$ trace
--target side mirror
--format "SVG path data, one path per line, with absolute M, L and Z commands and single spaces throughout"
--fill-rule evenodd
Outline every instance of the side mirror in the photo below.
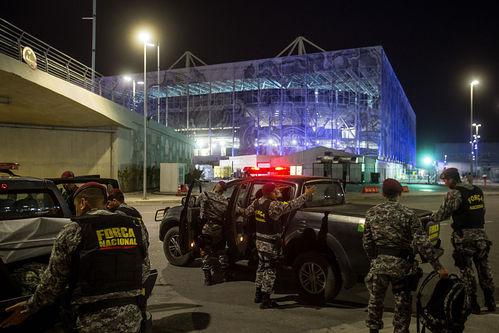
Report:
M 166 214 L 167 210 L 168 212 L 169 207 L 165 207 L 167 208 L 161 209 L 156 211 L 155 216 L 155 221 L 157 222 L 161 222 Z

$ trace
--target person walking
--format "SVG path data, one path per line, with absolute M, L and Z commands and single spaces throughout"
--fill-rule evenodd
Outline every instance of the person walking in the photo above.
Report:
M 489 264 L 488 258 L 492 244 L 487 235 L 484 228 L 485 220 L 485 204 L 482 190 L 474 185 L 461 182 L 457 168 L 447 168 L 440 176 L 449 190 L 439 209 L 431 215 L 431 219 L 437 223 L 452 217 L 452 229 L 451 242 L 454 249 L 453 256 L 456 266 L 460 271 L 461 276 L 465 283 L 470 297 L 472 313 L 478 314 L 482 311 L 477 299 L 477 291 L 476 282 L 473 270 L 473 262 L 476 268 L 480 285 L 484 295 L 485 307 L 493 313 L 496 309 L 494 294 L 495 289 L 492 272 Z
M 412 291 L 416 290 L 417 284 L 422 273 L 418 267 L 418 262 L 414 259 L 417 253 L 430 262 L 435 271 L 443 278 L 448 277 L 448 271 L 441 265 L 417 215 L 410 209 L 398 203 L 403 189 L 401 185 L 396 179 L 387 179 L 383 182 L 382 191 L 385 201 L 369 209 L 366 215 L 363 238 L 363 247 L 370 261 L 370 269 L 365 281 L 369 294 L 367 326 L 371 333 L 378 333 L 383 327 L 382 318 L 386 291 L 391 283 L 395 304 L 395 310 L 393 324 L 395 333 L 408 333 L 411 318 L 412 296 Z

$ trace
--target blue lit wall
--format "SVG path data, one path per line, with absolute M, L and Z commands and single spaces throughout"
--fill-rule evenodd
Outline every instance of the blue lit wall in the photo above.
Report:
M 261 154 L 284 155 L 315 146 L 326 146 L 357 154 L 373 156 L 385 160 L 415 165 L 415 115 L 396 76 L 381 47 L 362 48 L 188 68 L 160 72 L 159 86 L 156 72 L 150 72 L 147 77 L 148 95 L 148 115 L 154 120 L 195 137 L 199 145 L 199 150 L 211 155 L 220 154 L 220 144 L 227 154 Z M 113 90 L 109 97 L 138 112 L 143 113 L 143 100 L 142 87 L 138 85 L 133 104 L 131 84 L 125 82 L 119 77 L 107 77 L 102 80 L 103 91 Z M 141 81 L 143 76 L 137 73 L 134 80 Z

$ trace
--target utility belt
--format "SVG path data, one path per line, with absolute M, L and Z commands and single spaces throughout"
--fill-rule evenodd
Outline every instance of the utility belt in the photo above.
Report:
M 407 260 L 413 260 L 414 258 L 414 254 L 412 250 L 405 249 L 401 249 L 386 247 L 376 247 L 377 256 L 378 255 L 387 255 L 396 257 Z
M 134 297 L 130 297 L 111 299 L 102 300 L 94 302 L 77 305 L 76 311 L 79 315 L 93 312 L 97 312 L 108 308 L 120 306 L 131 305 L 131 304 L 136 305 L 140 308 L 141 306 L 141 302 L 139 298 L 143 296 L 136 296 Z
M 281 239 L 279 238 L 272 239 L 270 238 L 262 237 L 257 235 L 256 238 L 256 240 L 269 243 L 275 245 L 276 245 L 281 242 Z

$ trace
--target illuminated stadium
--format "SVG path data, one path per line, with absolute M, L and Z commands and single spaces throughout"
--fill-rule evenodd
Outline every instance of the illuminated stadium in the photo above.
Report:
M 415 165 L 416 121 L 415 114 L 381 46 L 334 51 L 313 53 L 305 53 L 303 39 L 298 38 L 275 58 L 210 65 L 206 65 L 188 51 L 185 55 L 186 68 L 173 68 L 159 72 L 159 86 L 157 72 L 150 72 L 147 77 L 148 93 L 148 114 L 152 119 L 193 137 L 196 143 L 194 155 L 217 157 L 256 154 L 261 155 L 286 155 L 317 146 L 322 146 L 344 151 L 357 155 L 374 157 L 379 160 L 408 166 Z M 144 112 L 142 86 L 138 86 L 134 95 L 130 82 L 124 82 L 121 77 L 104 77 L 101 82 L 106 91 L 113 91 L 109 97 L 140 113 Z M 133 79 L 142 82 L 142 74 L 134 74 Z M 291 55 L 293 49 L 297 49 L 299 55 Z

